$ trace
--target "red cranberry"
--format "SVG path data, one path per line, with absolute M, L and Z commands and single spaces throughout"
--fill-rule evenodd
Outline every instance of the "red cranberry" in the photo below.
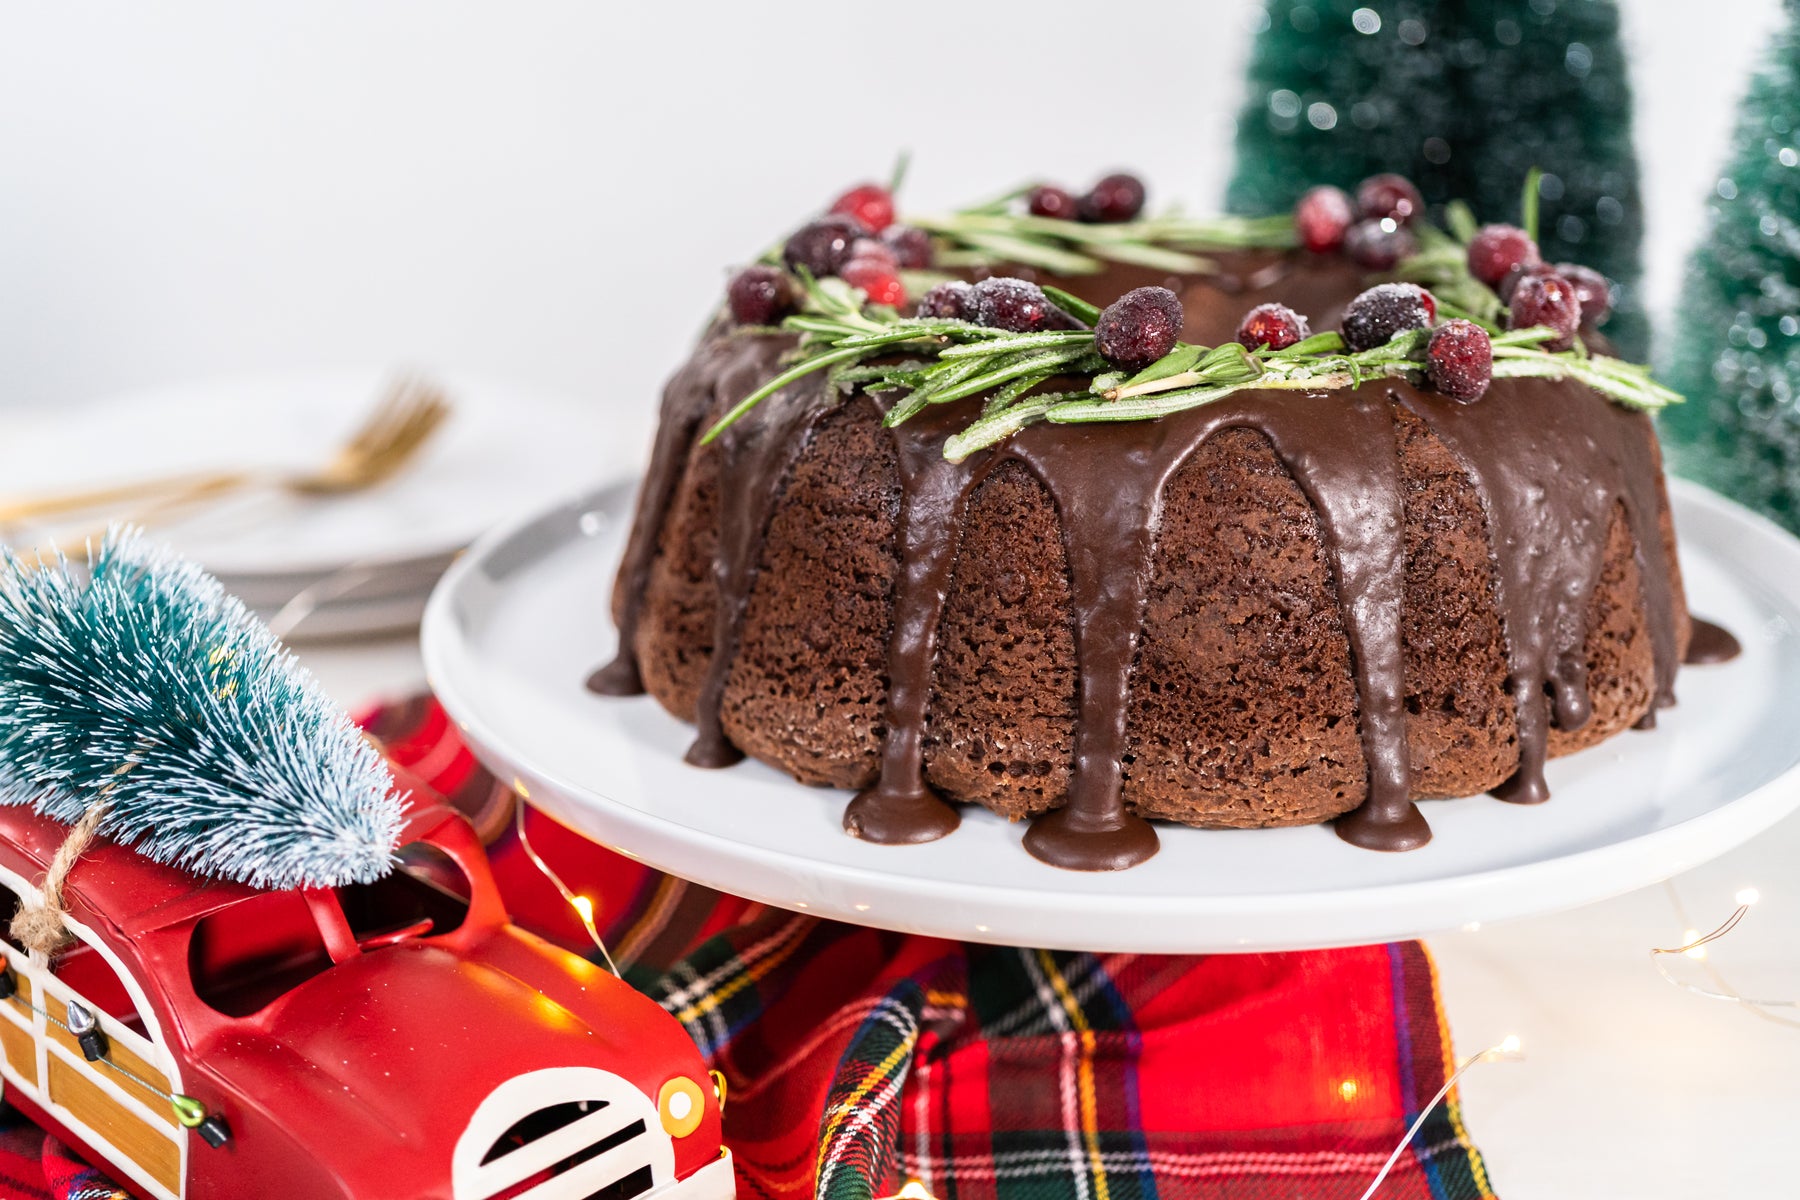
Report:
M 975 318 L 977 305 L 974 289 L 970 284 L 958 280 L 935 285 L 924 294 L 919 303 L 916 316 L 927 319 L 945 319 L 971 321 Z
M 744 325 L 772 325 L 793 310 L 797 300 L 795 288 L 787 273 L 773 266 L 758 264 L 746 268 L 733 277 L 728 284 L 728 303 L 734 319 Z
M 803 267 L 817 278 L 834 275 L 850 257 L 852 245 L 864 235 L 864 228 L 856 221 L 843 215 L 831 215 L 807 224 L 793 234 L 784 246 L 783 261 L 791 271 Z
M 1573 285 L 1559 274 L 1527 275 L 1519 281 L 1514 291 L 1509 309 L 1509 328 L 1516 329 L 1547 325 L 1557 335 L 1541 345 L 1547 350 L 1565 350 L 1570 348 L 1582 316 L 1581 304 Z
M 1556 269 L 1549 264 L 1540 262 L 1522 263 L 1515 266 L 1493 287 L 1502 304 L 1510 304 L 1514 292 L 1522 279 L 1529 276 L 1553 274 L 1557 273 Z
M 1123 370 L 1138 372 L 1174 350 L 1185 318 L 1180 300 L 1171 289 L 1152 286 L 1134 289 L 1106 308 L 1100 315 L 1095 326 L 1095 344 L 1101 355 L 1111 364 Z
M 1537 263 L 1540 259 L 1538 246 L 1523 229 L 1511 225 L 1489 224 L 1479 229 L 1467 247 L 1467 265 L 1473 277 L 1491 288 L 1497 287 L 1513 269 Z
M 1144 206 L 1146 195 L 1144 184 L 1135 176 L 1125 173 L 1114 173 L 1101 178 L 1079 202 L 1078 213 L 1081 220 L 1092 223 L 1116 223 L 1130 221 L 1139 215 Z
M 995 277 L 981 280 L 972 286 L 975 299 L 975 319 L 980 325 L 1017 332 L 1030 332 L 1052 327 L 1053 314 L 1061 313 L 1036 284 L 1012 277 Z
M 905 269 L 919 270 L 930 269 L 936 255 L 931 237 L 926 231 L 912 226 L 892 225 L 882 232 L 881 239 L 901 267 Z
M 1417 243 L 1411 232 L 1391 219 L 1370 219 L 1353 224 L 1345 235 L 1344 250 L 1355 263 L 1371 271 L 1385 271 L 1391 269 L 1402 260 L 1416 253 Z
M 1295 225 L 1302 243 L 1310 252 L 1323 253 L 1340 249 L 1353 219 L 1351 199 L 1342 189 L 1329 186 L 1313 187 L 1301 196 L 1294 210 Z
M 1611 286 L 1606 277 L 1599 272 L 1580 264 L 1565 263 L 1554 266 L 1553 272 L 1568 281 L 1574 289 L 1581 306 L 1581 323 L 1588 327 L 1596 326 L 1605 321 L 1611 309 Z
M 1423 215 L 1424 203 L 1418 190 L 1409 180 L 1398 174 L 1387 173 L 1372 176 L 1362 181 L 1356 192 L 1356 204 L 1358 215 L 1364 219 L 1391 219 L 1402 226 Z
M 898 259 L 894 251 L 883 241 L 873 238 L 859 238 L 852 244 L 849 259 L 873 259 L 885 263 L 893 270 L 900 269 Z
M 1040 185 L 1033 188 L 1027 195 L 1027 209 L 1031 215 L 1048 218 L 1072 220 L 1077 218 L 1079 210 L 1078 200 L 1066 189 L 1052 185 Z
M 839 276 L 848 284 L 863 291 L 870 304 L 896 306 L 905 302 L 905 290 L 892 257 L 859 256 L 853 258 L 840 269 Z
M 893 197 L 886 187 L 866 182 L 847 191 L 834 200 L 828 211 L 834 214 L 841 214 L 855 220 L 868 232 L 879 233 L 893 223 L 895 216 Z
M 1403 331 L 1430 327 L 1435 318 L 1436 308 L 1435 300 L 1428 291 L 1413 283 L 1396 282 L 1377 285 L 1354 298 L 1346 308 L 1341 327 L 1346 344 L 1355 352 L 1385 345 L 1394 335 Z
M 1237 330 L 1236 341 L 1253 350 L 1266 345 L 1271 350 L 1283 350 L 1307 337 L 1309 332 L 1307 319 L 1286 306 L 1276 303 L 1265 303 L 1252 308 L 1244 317 Z
M 1493 361 L 1491 339 L 1483 328 L 1468 320 L 1453 319 L 1434 330 L 1427 347 L 1426 368 L 1427 378 L 1434 389 L 1462 403 L 1472 403 L 1485 393 L 1491 380 Z

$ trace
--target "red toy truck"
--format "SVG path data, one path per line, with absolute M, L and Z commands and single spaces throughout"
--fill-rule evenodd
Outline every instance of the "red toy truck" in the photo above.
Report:
M 202 879 L 99 840 L 76 863 L 64 891 L 73 943 L 49 962 L 7 943 L 0 985 L 0 1068 L 6 1099 L 141 1195 L 166 1200 L 215 1198 L 437 1200 L 732 1200 L 733 1166 L 720 1141 L 720 1098 L 693 1044 L 672 1017 L 609 973 L 510 924 L 481 846 L 468 822 L 447 807 L 413 811 L 402 839 L 401 867 L 373 885 L 281 893 Z M 0 931 L 19 902 L 37 903 L 37 882 L 69 829 L 21 807 L 0 808 Z

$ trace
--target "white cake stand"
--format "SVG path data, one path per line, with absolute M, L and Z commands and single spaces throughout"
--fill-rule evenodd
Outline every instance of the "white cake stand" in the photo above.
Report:
M 1752 838 L 1800 804 L 1800 543 L 1761 518 L 1692 484 L 1672 483 L 1685 580 L 1693 610 L 1734 630 L 1746 652 L 1732 664 L 1684 669 L 1678 679 L 1679 707 L 1661 713 L 1655 732 L 1630 732 L 1548 766 L 1554 799 L 1539 807 L 1512 806 L 1483 796 L 1424 805 L 1436 837 L 1421 851 L 1386 855 L 1349 846 L 1324 827 L 1223 832 L 1160 824 L 1161 853 L 1125 872 L 1086 875 L 1046 866 L 1021 848 L 1023 827 L 971 807 L 956 833 L 926 846 L 878 846 L 848 838 L 838 823 L 849 793 L 806 787 L 757 762 L 706 772 L 681 761 L 693 732 L 647 697 L 620 700 L 587 693 L 583 678 L 615 649 L 607 605 L 634 489 L 607 487 L 485 537 L 446 574 L 426 613 L 422 646 L 432 685 L 480 758 L 547 812 L 606 846 L 687 879 L 764 902 L 850 922 L 966 940 L 1097 951 L 1194 953 L 1319 948 L 1390 940 L 1580 905 L 1665 879 Z

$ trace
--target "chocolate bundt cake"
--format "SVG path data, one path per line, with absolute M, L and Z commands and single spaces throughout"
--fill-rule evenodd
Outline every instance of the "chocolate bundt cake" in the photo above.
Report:
M 985 406 L 979 393 L 890 421 L 906 392 L 864 386 L 912 350 L 898 345 L 861 377 L 810 373 L 776 389 L 703 444 L 704 435 L 782 372 L 797 352 L 797 333 L 722 316 L 670 382 L 612 606 L 622 645 L 591 686 L 609 694 L 645 690 L 699 731 L 688 761 L 721 767 L 748 753 L 808 783 L 860 790 L 845 818 L 851 834 L 886 842 L 926 841 L 955 827 L 959 803 L 1034 822 L 1026 845 L 1046 861 L 1087 870 L 1125 867 L 1155 851 L 1154 817 L 1205 827 L 1270 827 L 1335 820 L 1348 841 L 1389 850 L 1421 845 L 1430 835 L 1414 801 L 1489 792 L 1527 804 L 1547 798 L 1542 763 L 1656 719 L 1690 634 L 1651 419 L 1577 379 L 1521 375 L 1461 358 L 1448 335 L 1412 367 L 1366 378 L 1327 362 L 1308 378 L 1248 386 L 1150 419 L 1030 424 L 953 462 L 945 447 Z M 1303 202 L 1300 246 L 1218 251 L 1193 271 L 1119 265 L 1061 282 L 1099 309 L 1098 351 L 1173 363 L 1161 344 L 1234 348 L 1242 324 L 1267 364 L 1283 327 L 1346 330 L 1340 356 L 1390 335 L 1360 297 L 1372 279 L 1352 227 L 1323 247 Z M 826 271 L 869 280 L 886 261 L 844 218 L 841 258 L 819 260 L 824 233 L 781 268 L 733 282 L 733 311 L 767 323 Z M 974 288 L 937 288 L 919 311 L 1007 328 L 1082 330 L 1094 318 L 1057 309 L 1010 326 Z M 1146 286 L 1174 292 L 1177 330 L 1109 318 Z M 1526 280 L 1568 280 L 1518 261 L 1500 264 Z M 1032 273 L 976 261 L 962 278 Z M 1556 332 L 1540 295 L 1533 328 Z

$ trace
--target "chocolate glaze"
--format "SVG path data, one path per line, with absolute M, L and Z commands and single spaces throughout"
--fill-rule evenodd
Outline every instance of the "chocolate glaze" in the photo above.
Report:
M 705 337 L 694 355 L 665 386 L 649 465 L 639 493 L 634 519 L 619 574 L 617 620 L 619 643 L 614 659 L 589 675 L 586 686 L 596 693 L 615 696 L 636 695 L 644 691 L 634 644 L 643 601 L 644 585 L 656 553 L 662 528 L 681 479 L 688 451 L 699 431 L 697 427 L 710 402 L 720 358 L 733 344 L 715 328 Z
M 1046 486 L 1058 509 L 1069 570 L 1078 683 L 1073 767 L 1066 804 L 1036 819 L 1024 840 L 1031 853 L 1058 866 L 1093 870 L 1125 868 L 1156 853 L 1157 834 L 1123 805 L 1127 704 L 1166 483 L 1182 464 L 1219 429 L 1248 427 L 1269 440 L 1314 507 L 1349 641 L 1369 787 L 1364 802 L 1336 823 L 1342 838 L 1384 851 L 1414 848 L 1431 835 L 1410 794 L 1401 621 L 1405 558 L 1395 404 L 1418 415 L 1459 460 L 1475 487 L 1487 519 L 1519 737 L 1519 768 L 1495 794 L 1518 803 L 1547 798 L 1543 769 L 1550 727 L 1577 728 L 1591 716 L 1584 658 L 1586 619 L 1614 512 L 1622 507 L 1630 523 L 1655 661 L 1658 704 L 1671 701 L 1677 639 L 1673 576 L 1660 529 L 1660 474 L 1649 421 L 1573 384 L 1507 378 L 1468 406 L 1388 379 L 1350 391 L 1253 391 L 1155 421 L 1033 427 L 959 465 L 941 459 L 942 440 L 969 419 L 969 401 L 934 409 L 893 430 L 901 492 L 883 749 L 878 781 L 851 801 L 844 822 L 853 835 L 879 842 L 924 842 L 955 829 L 958 814 L 924 782 L 923 753 L 940 617 L 953 580 L 963 512 L 975 488 L 1002 462 L 1020 461 Z M 722 731 L 719 711 L 771 513 L 813 425 L 843 399 L 819 374 L 770 397 L 718 439 L 720 516 L 714 649 L 701 690 L 691 763 L 719 767 L 742 757 Z M 666 510 L 700 419 L 721 412 L 772 374 L 790 338 L 716 333 L 665 394 L 663 421 L 619 583 L 623 597 L 620 659 L 596 676 L 602 686 L 637 679 L 631 633 Z M 1281 284 L 1289 302 L 1328 329 L 1353 288 L 1335 267 L 1282 278 L 1281 263 L 1247 256 L 1232 286 L 1189 287 L 1187 337 L 1216 343 L 1261 290 Z M 1136 285 L 1124 273 L 1083 289 L 1102 297 Z
M 744 756 L 728 739 L 721 726 L 721 703 L 730 668 L 736 657 L 743 621 L 759 563 L 764 534 L 791 467 L 808 440 L 813 425 L 835 407 L 841 397 L 818 375 L 777 392 L 759 403 L 752 419 L 736 421 L 715 442 L 719 465 L 719 534 L 714 570 L 718 593 L 713 649 L 697 702 L 697 736 L 684 757 L 692 765 L 716 769 L 734 764 Z M 722 411 L 756 390 L 778 370 L 781 356 L 794 346 L 791 337 L 736 337 L 738 352 L 728 355 L 718 376 L 714 401 Z
M 1622 504 L 1631 528 L 1654 657 L 1658 701 L 1672 695 L 1677 636 L 1671 565 L 1665 560 L 1659 522 L 1659 478 L 1648 417 L 1542 379 L 1510 380 L 1473 405 L 1410 389 L 1402 402 L 1425 421 L 1458 458 L 1474 484 L 1487 519 L 1497 578 L 1497 596 L 1507 648 L 1520 748 L 1519 769 L 1493 793 L 1514 803 L 1539 803 L 1550 796 L 1543 774 L 1552 715 L 1561 729 L 1579 728 L 1591 714 L 1583 656 L 1588 608 L 1603 565 L 1605 543 L 1614 511 Z
M 954 830 L 961 821 L 955 808 L 929 788 L 923 778 L 923 742 L 936 650 L 938 626 L 951 581 L 959 542 L 944 532 L 961 528 L 961 516 L 974 483 L 985 475 L 991 456 L 981 456 L 955 465 L 944 460 L 943 440 L 956 430 L 961 413 L 946 413 L 942 406 L 921 414 L 892 431 L 902 489 L 897 546 L 901 567 L 892 606 L 884 737 L 878 781 L 854 797 L 844 816 L 844 826 L 851 835 L 882 843 L 927 842 Z M 877 403 L 884 415 L 891 403 L 880 397 Z
M 1692 630 L 1689 643 L 1683 658 L 1684 663 L 1694 665 L 1708 665 L 1732 661 L 1743 651 L 1739 640 L 1728 630 L 1712 622 L 1694 617 L 1691 622 Z

